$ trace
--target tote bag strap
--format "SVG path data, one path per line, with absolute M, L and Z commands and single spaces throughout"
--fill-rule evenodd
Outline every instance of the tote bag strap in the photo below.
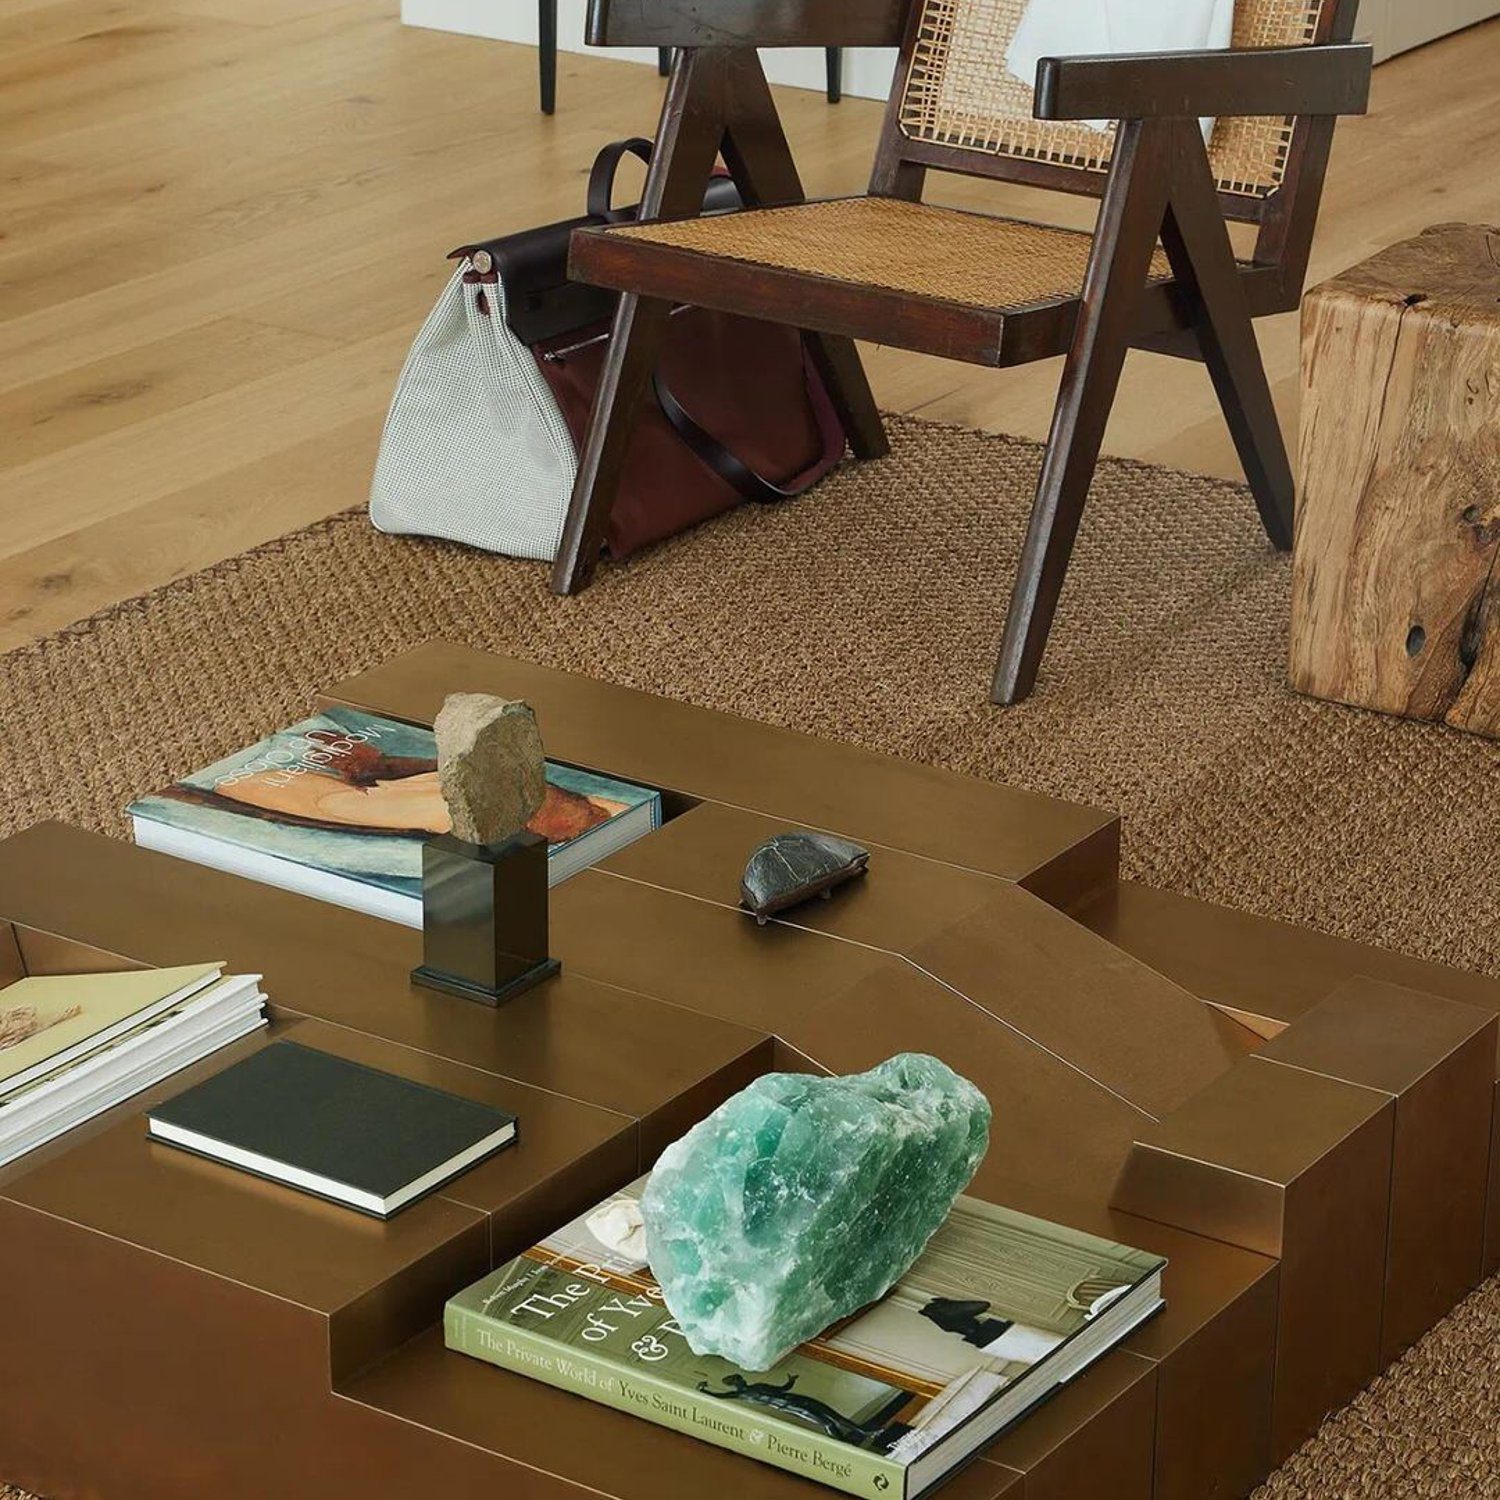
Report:
M 652 376 L 653 392 L 663 414 L 687 447 L 746 501 L 762 504 L 774 503 L 797 497 L 808 490 L 828 469 L 827 452 L 842 452 L 846 437 L 830 402 L 814 400 L 813 405 L 823 440 L 823 451 L 810 467 L 780 487 L 755 472 L 693 418 L 676 398 L 657 371 Z

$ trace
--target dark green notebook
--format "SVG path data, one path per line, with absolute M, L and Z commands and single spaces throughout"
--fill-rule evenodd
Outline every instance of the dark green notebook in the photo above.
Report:
M 149 1134 L 155 1139 L 384 1219 L 516 1139 L 518 1121 L 512 1114 L 294 1042 L 278 1041 L 159 1106 L 148 1117 Z

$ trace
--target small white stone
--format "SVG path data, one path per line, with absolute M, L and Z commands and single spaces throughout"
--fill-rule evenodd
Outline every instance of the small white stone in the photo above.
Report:
M 599 1207 L 585 1221 L 589 1233 L 606 1249 L 643 1266 L 647 1259 L 647 1245 L 644 1218 L 637 1200 L 620 1198 Z

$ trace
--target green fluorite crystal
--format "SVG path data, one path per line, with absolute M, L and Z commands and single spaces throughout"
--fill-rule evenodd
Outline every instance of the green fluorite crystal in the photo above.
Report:
M 881 1297 L 916 1259 L 976 1170 L 988 1143 L 991 1107 L 977 1088 L 934 1057 L 903 1053 L 866 1073 L 842 1078 L 780 1073 L 761 1076 L 661 1154 L 642 1199 L 650 1264 L 669 1308 L 695 1353 L 720 1355 L 748 1371 L 765 1371 L 807 1338 Z

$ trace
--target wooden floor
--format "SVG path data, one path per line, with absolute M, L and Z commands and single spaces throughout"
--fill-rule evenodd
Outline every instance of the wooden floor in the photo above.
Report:
M 536 115 L 531 50 L 399 27 L 394 0 L 9 0 L 0 13 L 0 648 L 17 644 L 365 498 L 382 414 L 404 350 L 445 276 L 444 253 L 454 244 L 580 212 L 588 161 L 605 139 L 652 130 L 661 85 L 647 68 L 565 55 L 558 116 Z M 1497 20 L 1380 68 L 1371 118 L 1342 125 L 1313 267 L 1319 278 L 1430 222 L 1496 219 L 1500 118 L 1493 106 L 1500 51 Z M 999 374 L 878 350 L 870 362 L 883 405 L 1021 434 L 1044 433 L 1059 365 Z M 1108 442 L 1111 451 L 1208 471 L 1236 473 L 1202 368 L 1135 355 Z M 862 188 L 880 115 L 876 104 L 784 90 L 783 108 L 811 190 L 824 193 Z M 1016 190 L 956 183 L 933 196 L 1087 223 L 1090 205 Z M 1294 421 L 1295 318 L 1261 325 L 1283 412 Z

